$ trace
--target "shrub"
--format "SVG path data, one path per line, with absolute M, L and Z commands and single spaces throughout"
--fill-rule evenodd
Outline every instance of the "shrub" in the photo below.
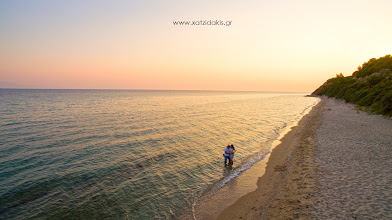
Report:
M 357 68 L 358 70 L 354 72 L 352 76 L 344 77 L 342 73 L 336 75 L 336 77 L 329 79 L 321 86 L 313 92 L 313 94 L 320 95 L 326 95 L 330 97 L 334 97 L 346 100 L 348 102 L 354 103 L 363 106 L 369 106 L 376 113 L 388 115 L 392 115 L 392 59 L 391 55 L 387 55 L 378 59 L 373 58 Z M 376 72 L 379 74 L 374 74 Z

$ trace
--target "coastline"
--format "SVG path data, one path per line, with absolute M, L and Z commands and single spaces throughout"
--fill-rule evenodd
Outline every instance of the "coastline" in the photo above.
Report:
M 232 205 L 222 210 L 216 219 L 276 219 L 299 218 L 307 218 L 310 214 L 310 206 L 315 200 L 314 196 L 317 191 L 317 186 L 315 177 L 316 169 L 313 158 L 316 151 L 316 146 L 315 133 L 320 124 L 321 116 L 324 110 L 325 101 L 322 99 L 312 110 L 299 121 L 298 125 L 294 127 L 281 139 L 281 143 L 274 148 L 267 163 L 265 174 L 257 180 L 258 189 L 240 198 Z

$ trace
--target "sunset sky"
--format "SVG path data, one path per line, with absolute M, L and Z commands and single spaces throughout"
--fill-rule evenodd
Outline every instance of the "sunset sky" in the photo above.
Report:
M 311 92 L 328 79 L 341 72 L 345 75 L 350 75 L 360 65 L 371 58 L 378 58 L 392 53 L 392 0 L 264 0 L 172 1 L 141 0 L 119 1 L 77 0 L 58 1 L 46 0 L 22 1 L 0 0 L 0 88 L 15 88 L 126 89 L 235 90 L 304 92 Z M 216 20 L 231 21 L 231 25 L 173 25 L 174 21 L 195 21 Z

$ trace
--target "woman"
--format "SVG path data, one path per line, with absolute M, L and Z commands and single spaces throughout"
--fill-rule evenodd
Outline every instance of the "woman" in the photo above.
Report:
M 232 145 L 230 145 L 229 152 L 229 156 L 230 154 L 229 159 L 229 164 L 233 164 L 234 153 L 236 152 L 235 147 Z

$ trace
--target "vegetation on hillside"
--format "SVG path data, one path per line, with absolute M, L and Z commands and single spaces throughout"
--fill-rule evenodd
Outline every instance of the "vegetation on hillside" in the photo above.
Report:
M 336 75 L 336 77 L 328 80 L 321 86 L 312 93 L 316 95 L 326 95 L 328 96 L 346 100 L 348 102 L 354 103 L 364 107 L 368 107 L 371 112 L 392 116 L 392 55 L 387 55 L 378 59 L 373 58 L 366 62 L 355 71 L 352 76 L 344 77 L 341 73 Z

